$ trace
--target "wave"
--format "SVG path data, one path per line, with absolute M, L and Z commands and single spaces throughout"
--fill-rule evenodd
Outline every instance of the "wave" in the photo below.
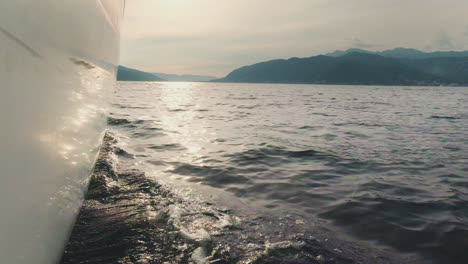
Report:
M 156 181 L 145 176 L 144 172 L 135 169 L 129 170 L 123 169 L 120 158 L 122 151 L 127 155 L 132 155 L 117 147 L 117 136 L 109 131 L 104 139 L 98 160 L 92 173 L 87 194 L 61 263 L 230 263 L 258 264 L 275 263 L 372 263 L 375 256 L 381 256 L 382 263 L 401 263 L 406 261 L 392 257 L 383 251 L 373 250 L 373 258 L 369 258 L 367 251 L 334 238 L 329 231 L 318 232 L 317 227 L 306 229 L 307 221 L 291 215 L 276 217 L 242 217 L 230 210 L 219 208 L 212 204 L 191 196 L 182 196 Z M 202 167 L 181 165 L 175 170 L 179 173 L 218 174 L 217 169 L 208 170 Z M 316 155 L 312 152 L 293 152 L 289 154 L 296 157 Z
M 465 253 L 465 246 L 468 242 L 468 226 L 462 222 L 466 220 L 467 214 L 454 223 L 446 212 L 447 208 L 452 208 L 453 213 L 458 211 L 449 200 L 439 200 L 435 199 L 423 201 L 401 199 L 397 197 L 382 197 L 371 191 L 366 191 L 358 194 L 352 198 L 344 199 L 325 209 L 318 216 L 332 220 L 334 224 L 345 227 L 354 235 L 363 239 L 377 241 L 390 245 L 402 252 L 419 252 L 428 258 L 441 263 L 459 263 L 453 260 L 458 259 L 462 264 L 466 260 Z M 464 202 L 460 206 L 467 207 L 468 203 Z M 396 190 L 398 186 L 391 186 Z

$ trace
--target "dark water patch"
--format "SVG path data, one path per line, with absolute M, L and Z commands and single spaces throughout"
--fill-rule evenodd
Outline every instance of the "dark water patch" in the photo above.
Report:
M 328 113 L 325 113 L 315 112 L 311 114 L 316 115 L 328 117 L 336 117 L 336 115 L 326 114 Z
M 313 126 L 309 126 L 305 125 L 307 126 L 302 126 L 297 129 L 305 130 L 308 130 L 320 128 L 321 127 Z
M 329 208 L 319 216 L 332 220 L 336 224 L 345 227 L 361 239 L 381 241 L 403 252 L 418 252 L 428 258 L 441 263 L 464 263 L 468 260 L 463 252 L 468 240 L 468 225 L 459 223 L 452 223 L 441 213 L 453 207 L 452 203 L 436 200 L 419 202 L 396 198 L 382 197 L 377 192 L 363 186 L 361 192 L 335 206 Z M 446 229 L 456 224 L 458 232 L 451 232 Z M 406 189 L 402 192 L 407 195 L 410 190 Z M 399 188 L 393 185 L 393 192 Z M 413 197 L 417 197 L 417 192 L 414 192 Z M 373 184 L 373 188 L 379 188 Z
M 373 123 L 355 122 L 345 122 L 343 123 L 334 123 L 335 126 L 355 126 L 372 127 L 387 127 L 389 126 L 384 124 L 378 123 Z
M 133 134 L 132 132 L 132 137 L 136 138 L 145 139 L 149 139 L 153 138 L 162 137 L 166 135 L 165 133 L 156 133 L 138 132 L 134 132 Z
M 235 118 L 231 119 L 234 120 L 242 120 L 249 117 L 252 114 L 248 113 L 237 113 L 236 115 L 235 113 Z
M 132 122 L 135 124 L 143 124 L 149 121 L 145 120 L 136 120 Z
M 277 107 L 281 108 L 285 106 L 288 106 L 288 104 L 280 103 L 269 103 L 271 104 L 267 104 L 264 106 L 271 107 Z
M 220 115 L 210 115 L 207 117 L 211 120 L 227 120 L 228 118 L 228 117 Z
M 188 164 L 177 164 L 174 169 L 169 172 L 180 175 L 192 177 L 191 181 L 198 182 L 203 182 L 209 185 L 217 187 L 222 187 L 229 184 L 236 184 L 245 183 L 250 180 L 246 177 L 235 174 L 235 168 L 221 168 L 206 166 L 199 166 Z
M 247 151 L 231 154 L 222 155 L 230 160 L 227 161 L 241 166 L 254 164 L 257 165 L 267 165 L 271 167 L 278 166 L 289 163 L 307 160 L 316 160 L 335 161 L 339 158 L 330 154 L 325 153 L 313 150 L 299 150 L 297 151 L 279 147 L 269 145 L 263 148 L 246 150 Z
M 240 105 L 236 107 L 239 109 L 250 109 L 248 110 L 254 109 L 262 106 L 258 104 L 255 105 Z
M 419 199 L 424 199 L 424 197 L 428 197 L 430 193 L 424 190 L 412 187 L 406 186 L 402 183 L 397 185 L 384 182 L 380 182 L 376 180 L 372 180 L 367 182 L 360 185 L 356 192 L 378 192 L 389 196 L 390 197 L 396 197 L 394 198 L 401 197 L 399 198 L 406 197 L 406 199 L 413 197 Z
M 168 109 L 169 112 L 184 112 L 189 110 L 187 109 L 185 109 L 177 108 L 175 109 Z
M 179 144 L 163 144 L 159 145 L 152 144 L 148 145 L 146 147 L 153 150 L 162 151 L 167 151 L 165 150 L 174 151 L 178 151 L 185 150 L 186 148 Z
M 462 179 L 464 178 L 463 175 L 454 173 L 445 173 L 437 176 L 442 179 L 448 179 L 452 178 L 457 179 Z
M 359 102 L 364 104 L 379 105 L 384 105 L 389 106 L 392 104 L 385 102 L 380 102 L 377 101 L 373 102 Z M 356 98 L 353 99 L 356 100 Z
M 357 132 L 349 131 L 347 132 L 345 132 L 345 134 L 350 136 L 353 137 L 363 139 L 367 139 L 371 137 L 368 135 L 362 134 Z
M 445 149 L 452 151 L 457 152 L 462 150 L 463 149 L 458 146 L 452 146 L 448 145 L 450 146 L 444 146 Z
M 460 187 L 466 190 L 468 190 L 468 181 L 464 179 L 461 179 L 457 180 L 450 180 L 445 183 L 450 183 L 450 185 L 456 187 Z
M 127 119 L 122 118 L 118 118 L 108 117 L 107 120 L 108 125 L 116 126 L 121 125 L 129 124 L 132 122 Z
M 334 134 L 329 133 L 325 133 L 327 134 L 324 134 L 316 137 L 320 137 L 328 141 L 334 141 L 338 136 Z
M 237 100 L 257 100 L 257 97 L 241 97 L 229 96 L 228 99 Z
M 134 128 L 137 128 L 133 131 L 146 131 L 143 133 L 149 133 L 147 134 L 156 133 L 162 133 L 157 131 L 163 131 L 162 127 L 156 126 L 156 122 L 155 122 L 151 120 L 137 120 L 132 122 Z
M 267 165 L 271 167 L 279 165 L 286 161 L 283 157 L 270 155 L 267 153 L 268 149 L 260 149 L 256 150 L 249 150 L 244 152 L 232 154 L 227 154 L 223 157 L 229 158 L 229 162 L 240 166 L 253 165 L 251 164 L 260 165 Z
M 315 193 L 316 188 L 321 188 L 327 185 L 319 184 L 313 184 L 313 183 L 304 185 L 295 183 L 284 183 L 278 182 L 276 183 L 260 183 L 256 184 L 249 188 L 245 189 L 239 188 L 235 190 L 235 194 L 241 196 L 245 196 L 261 198 L 265 199 L 266 198 L 273 201 L 284 201 L 288 203 L 300 203 L 298 204 L 307 203 L 307 207 L 314 207 L 318 205 L 320 200 L 322 204 L 324 200 L 331 200 L 318 193 Z
M 440 119 L 455 120 L 460 119 L 460 117 L 450 116 L 434 115 L 430 116 L 431 119 Z
M 157 166 L 166 166 L 169 164 L 160 160 L 147 160 L 146 162 L 152 165 Z
M 120 104 L 112 104 L 112 106 L 120 109 L 153 109 L 153 107 L 141 106 L 135 106 Z
M 153 130 L 151 131 L 159 130 L 159 128 L 153 126 L 155 122 L 151 121 L 138 119 L 140 120 L 133 120 L 126 118 L 120 118 L 108 117 L 108 125 L 119 127 L 117 126 L 139 130 Z
M 142 129 L 150 131 L 160 131 L 164 129 L 162 129 L 157 127 L 153 127 L 149 126 L 151 127 L 142 127 Z
M 303 181 L 303 184 L 309 184 L 312 182 L 317 182 L 317 181 L 326 183 L 326 182 L 335 180 L 342 177 L 342 173 L 337 173 L 336 170 L 332 169 L 322 170 L 324 169 L 319 169 L 315 170 L 309 170 L 303 171 L 293 175 L 290 177 L 292 181 Z

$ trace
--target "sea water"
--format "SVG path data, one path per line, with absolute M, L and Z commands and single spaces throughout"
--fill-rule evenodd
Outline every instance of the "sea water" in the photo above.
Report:
M 271 220 L 272 215 L 295 216 L 297 224 L 313 223 L 310 228 L 325 227 L 341 239 L 373 248 L 385 248 L 396 254 L 419 256 L 424 263 L 468 263 L 468 223 L 468 88 L 450 87 L 335 86 L 323 85 L 197 83 L 147 83 L 121 82 L 116 89 L 110 116 L 111 129 L 118 135 L 120 147 L 129 155 L 122 157 L 127 167 L 144 171 L 146 176 L 183 193 L 187 190 L 218 205 L 233 209 L 237 214 Z

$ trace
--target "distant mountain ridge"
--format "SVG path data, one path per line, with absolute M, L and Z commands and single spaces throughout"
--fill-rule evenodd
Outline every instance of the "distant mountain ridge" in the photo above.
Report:
M 118 81 L 169 81 L 192 82 L 204 82 L 212 80 L 218 78 L 213 76 L 193 75 L 179 75 L 175 74 L 155 73 L 146 72 L 130 68 L 121 65 L 118 67 L 117 78 Z
M 210 81 L 214 79 L 216 79 L 219 77 L 200 75 L 191 75 L 187 74 L 183 75 L 174 74 L 160 73 L 155 72 L 151 74 L 153 74 L 168 81 L 172 81 L 189 82 L 205 82 Z
M 306 58 L 292 58 L 285 60 L 273 60 L 242 67 L 233 71 L 223 78 L 213 81 L 224 82 L 282 83 L 340 84 L 389 85 L 468 85 L 468 52 L 441 52 L 427 53 L 412 49 L 399 48 L 380 52 L 372 52 L 364 50 L 352 49 L 345 51 L 336 51 L 332 53 Z
M 129 68 L 123 66 L 119 66 L 118 68 L 117 75 L 117 80 L 120 81 L 165 81 L 165 80 L 151 73 Z
M 324 55 L 334 57 L 339 57 L 349 53 L 354 53 L 354 52 L 371 54 L 378 55 L 385 57 L 388 57 L 402 59 L 423 59 L 434 58 L 451 57 L 453 58 L 468 57 L 468 51 L 447 51 L 425 52 L 414 49 L 408 48 L 398 48 L 381 51 L 369 51 L 361 49 L 352 48 L 345 51 L 338 50 Z

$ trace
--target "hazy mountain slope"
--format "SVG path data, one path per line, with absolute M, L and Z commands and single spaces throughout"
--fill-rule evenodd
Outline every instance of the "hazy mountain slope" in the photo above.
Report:
M 443 78 L 414 69 L 402 63 L 398 60 L 375 55 L 358 53 L 351 53 L 338 58 L 337 57 L 335 64 L 325 74 L 323 78 L 327 83 L 348 84 L 371 84 L 394 85 L 410 85 L 426 83 L 439 82 L 443 81 Z
M 355 48 L 351 48 L 347 50 L 337 50 L 333 52 L 325 54 L 325 56 L 334 57 L 338 57 L 351 53 L 365 53 L 374 54 L 374 52 L 361 49 Z
M 154 72 L 153 74 L 168 81 L 172 81 L 189 82 L 203 82 L 210 81 L 214 79 L 218 78 L 213 76 L 197 75 L 187 75 L 189 74 L 182 75 L 172 74 L 160 73 Z
M 242 82 L 265 83 L 315 83 L 338 84 L 366 84 L 399 85 L 414 85 L 447 83 L 448 81 L 444 77 L 420 70 L 409 65 L 409 63 L 404 63 L 399 60 L 371 54 L 354 52 L 339 57 L 319 56 L 307 58 L 294 58 L 286 60 L 276 60 L 265 62 L 243 67 L 233 71 L 224 78 L 214 81 L 225 82 Z
M 463 57 L 459 58 L 453 57 L 444 57 L 440 58 L 414 59 L 401 60 L 402 62 L 411 67 L 423 72 L 442 77 L 454 83 L 463 84 L 468 84 L 468 57 Z
M 117 79 L 119 81 L 163 81 L 165 80 L 153 74 L 129 68 L 123 66 L 119 66 L 118 68 Z
M 366 53 L 388 57 L 402 59 L 417 59 L 440 58 L 449 57 L 453 58 L 468 57 L 468 51 L 448 51 L 426 52 L 420 51 L 415 49 L 403 48 L 397 48 L 388 50 L 380 51 L 368 51 L 360 49 L 350 49 L 343 51 L 339 50 L 324 55 L 334 57 L 339 57 L 351 53 L 357 52 L 362 53 Z
M 265 82 L 270 83 L 279 82 L 306 83 L 316 81 L 323 74 L 327 67 L 331 67 L 335 59 L 331 57 L 323 56 L 316 56 L 318 57 L 304 58 L 293 58 L 286 60 L 274 60 L 243 67 L 233 71 L 224 78 L 215 81 L 232 82 Z

